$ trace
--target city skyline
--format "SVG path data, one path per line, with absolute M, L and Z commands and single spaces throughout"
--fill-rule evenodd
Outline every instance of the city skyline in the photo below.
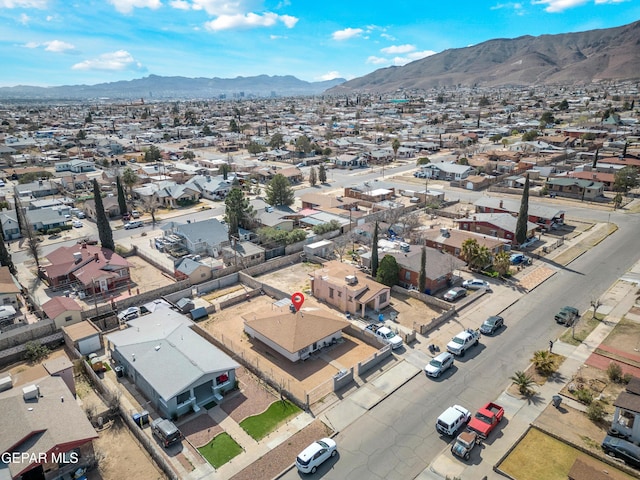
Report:
M 636 2 L 620 0 L 536 0 L 529 2 L 482 2 L 458 1 L 455 5 L 440 3 L 430 5 L 414 0 L 377 8 L 377 2 L 352 1 L 347 5 L 330 0 L 321 3 L 298 0 L 240 0 L 233 2 L 214 0 L 115 0 L 72 3 L 61 0 L 0 0 L 0 57 L 5 61 L 0 86 L 28 85 L 47 86 L 102 83 L 140 78 L 150 75 L 230 78 L 260 75 L 293 75 L 302 80 L 319 81 L 335 78 L 355 78 L 384 67 L 404 64 L 452 48 L 460 48 L 497 38 L 513 38 L 524 35 L 556 34 L 615 27 L 634 22 L 640 18 L 640 7 Z

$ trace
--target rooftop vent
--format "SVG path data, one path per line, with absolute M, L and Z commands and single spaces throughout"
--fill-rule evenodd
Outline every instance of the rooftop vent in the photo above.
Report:
M 357 284 L 358 280 L 356 276 L 354 275 L 347 275 L 346 277 L 345 275 L 345 280 L 348 285 L 353 285 Z

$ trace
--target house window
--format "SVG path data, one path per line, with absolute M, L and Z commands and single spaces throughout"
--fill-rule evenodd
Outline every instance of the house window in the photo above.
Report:
M 226 383 L 229 379 L 227 372 L 216 377 L 216 385 L 220 385 Z
M 387 294 L 386 292 L 379 295 L 379 301 L 381 304 L 386 302 L 387 300 Z
M 205 278 L 206 277 L 206 273 L 201 273 L 201 278 Z
M 411 273 L 410 271 L 406 271 L 405 274 L 405 280 L 409 281 L 411 277 Z
M 187 402 L 190 398 L 190 391 L 186 391 L 181 393 L 176 397 L 177 404 L 179 405 Z
M 334 298 L 334 290 L 333 288 L 329 288 L 329 298 Z
M 65 322 L 66 322 L 72 321 L 72 316 L 70 315 L 65 317 Z
M 350 294 L 348 297 L 348 302 L 351 302 L 349 303 L 353 302 L 353 298 Z
M 342 292 L 340 291 L 338 291 L 338 298 L 341 298 L 342 294 Z

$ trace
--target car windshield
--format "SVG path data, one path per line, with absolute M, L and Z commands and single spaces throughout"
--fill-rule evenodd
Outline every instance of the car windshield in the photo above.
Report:
M 394 337 L 395 335 L 395 333 L 391 331 L 386 334 L 385 333 L 385 337 L 389 339 Z
M 443 364 L 441 362 L 435 359 L 432 359 L 429 363 L 431 366 L 435 367 L 439 367 Z
M 485 325 L 489 326 L 493 326 L 495 324 L 496 320 L 497 319 L 492 318 L 485 320 Z
M 330 446 L 326 443 L 320 440 L 320 441 L 315 442 L 317 443 L 323 447 L 324 448 L 328 449 L 329 447 Z
M 491 424 L 492 423 L 492 419 L 489 417 L 485 415 L 480 412 L 478 412 L 475 414 L 475 418 L 485 423 Z
M 462 345 L 463 343 L 464 345 L 464 341 L 463 339 L 458 337 L 454 337 L 452 340 L 454 343 Z

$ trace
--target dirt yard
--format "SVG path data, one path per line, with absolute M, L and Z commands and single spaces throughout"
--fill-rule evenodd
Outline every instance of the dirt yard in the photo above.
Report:
M 166 276 L 157 268 L 149 264 L 139 257 L 133 256 L 125 259 L 133 265 L 130 270 L 130 274 L 132 279 L 132 291 L 134 287 L 142 292 L 151 290 L 175 283 L 174 280 Z
M 270 272 L 255 278 L 260 282 L 275 286 L 282 291 L 292 293 L 309 291 L 310 287 L 310 283 L 309 276 L 312 272 L 321 268 L 318 264 L 304 262 Z
M 230 349 L 250 362 L 259 370 L 282 385 L 299 398 L 304 398 L 305 394 L 317 386 L 331 379 L 339 370 L 353 366 L 372 355 L 377 349 L 356 338 L 343 335 L 344 341 L 324 349 L 304 362 L 292 363 L 275 351 L 261 342 L 249 338 L 243 331 L 243 317 L 250 318 L 255 314 L 269 312 L 288 312 L 287 308 L 274 306 L 275 300 L 265 295 L 254 298 L 214 314 L 200 326 L 225 343 Z M 321 309 L 327 311 L 325 307 L 315 302 L 313 298 L 307 298 L 301 310 L 310 312 Z M 336 312 L 328 311 L 328 315 L 340 315 Z
M 392 293 L 390 307 L 384 309 L 385 318 L 389 317 L 392 311 L 396 314 L 395 322 L 409 329 L 414 329 L 414 323 L 422 324 L 427 323 L 433 318 L 438 317 L 443 311 L 410 296 L 398 294 L 399 293 Z
M 101 478 L 105 480 L 118 480 L 126 478 L 155 479 L 166 479 L 165 475 L 157 468 L 148 455 L 135 439 L 121 420 L 117 419 L 111 427 L 99 433 L 99 439 L 94 442 L 94 446 L 97 456 L 100 460 L 98 471 L 89 472 L 89 480 Z

